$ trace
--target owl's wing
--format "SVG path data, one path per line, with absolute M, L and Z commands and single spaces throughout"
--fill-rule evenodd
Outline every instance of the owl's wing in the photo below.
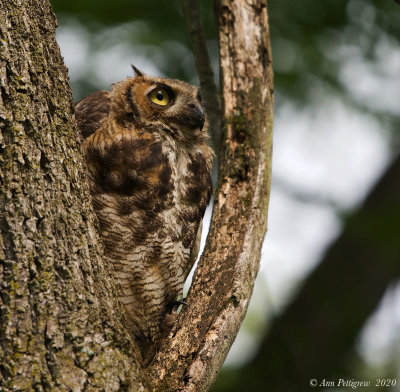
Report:
M 108 116 L 110 110 L 111 100 L 111 92 L 104 90 L 103 90 L 92 93 L 78 102 L 75 107 L 75 115 L 78 127 L 83 138 L 85 139 L 95 132 L 101 125 Z

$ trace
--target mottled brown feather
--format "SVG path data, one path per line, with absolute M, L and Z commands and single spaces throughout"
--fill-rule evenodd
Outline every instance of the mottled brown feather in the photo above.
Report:
M 174 303 L 181 298 L 184 282 L 197 256 L 201 232 L 201 222 L 211 194 L 211 168 L 212 152 L 207 143 L 207 126 L 198 96 L 198 89 L 184 82 L 172 79 L 154 78 L 141 74 L 114 84 L 111 92 L 103 91 L 91 94 L 76 105 L 76 118 L 83 138 L 82 149 L 87 160 L 89 182 L 95 210 L 99 220 L 106 256 L 118 290 L 121 301 L 125 306 L 129 322 L 129 330 L 141 349 L 144 363 L 148 364 L 168 332 L 173 316 Z M 171 100 L 166 106 L 160 106 L 150 100 L 149 95 L 153 88 L 166 88 Z
M 79 129 L 83 138 L 86 138 L 96 131 L 100 127 L 102 123 L 108 116 L 110 110 L 111 96 L 110 92 L 102 89 L 101 91 L 95 92 L 77 102 L 75 109 L 75 115 Z

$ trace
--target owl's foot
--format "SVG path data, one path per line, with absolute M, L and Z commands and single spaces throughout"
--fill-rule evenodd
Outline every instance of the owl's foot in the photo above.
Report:
M 183 300 L 187 298 L 183 298 L 182 300 L 176 300 L 169 303 L 166 308 L 166 314 L 177 313 L 181 313 L 177 310 L 179 310 L 180 306 L 188 306 L 190 305 Z
M 167 338 L 173 327 L 177 318 L 177 314 L 175 313 L 171 314 L 170 313 L 166 314 L 160 326 L 160 338 L 158 346 L 159 349 L 162 346 Z
M 148 342 L 148 343 L 142 346 L 141 349 L 142 356 L 143 362 L 144 367 L 147 367 L 151 363 L 155 356 L 157 352 L 157 348 L 155 344 Z
M 189 304 L 187 304 L 189 303 L 182 301 L 187 298 L 183 298 L 183 300 L 180 300 L 173 301 L 171 305 L 173 310 L 175 310 L 177 312 L 179 308 L 182 304 L 183 307 L 183 305 L 185 306 L 189 306 Z
M 182 300 L 175 300 L 170 303 L 168 307 L 167 313 L 165 315 L 163 320 L 160 325 L 160 337 L 159 348 L 164 343 L 174 325 L 178 315 L 178 310 L 180 306 L 188 306 L 190 305 Z

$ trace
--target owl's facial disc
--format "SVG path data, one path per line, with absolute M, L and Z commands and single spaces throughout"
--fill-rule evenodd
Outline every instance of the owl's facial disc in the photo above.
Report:
M 149 102 L 156 111 L 154 112 L 159 120 L 161 117 L 166 124 L 171 124 L 175 123 L 182 132 L 187 133 L 191 136 L 194 136 L 198 133 L 194 131 L 202 132 L 205 122 L 205 115 L 201 103 L 201 97 L 198 90 L 188 92 L 181 88 L 172 88 L 163 83 L 159 83 L 148 88 L 145 94 Z

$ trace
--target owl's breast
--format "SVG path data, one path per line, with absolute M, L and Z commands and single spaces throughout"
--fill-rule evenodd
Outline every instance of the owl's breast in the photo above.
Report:
M 109 134 L 99 131 L 86 140 L 84 144 L 89 171 L 96 186 L 95 192 L 111 192 L 118 195 L 131 196 L 144 190 L 152 190 L 163 200 L 171 190 L 171 166 L 167 154 L 163 151 L 162 144 L 150 134 L 130 133 Z
M 136 246 L 146 243 L 171 243 L 176 252 L 182 253 L 180 248 L 188 248 L 185 253 L 189 252 L 197 233 L 198 227 L 210 198 L 211 190 L 210 164 L 199 151 L 190 152 L 149 133 L 143 134 L 130 132 L 125 134 L 102 139 L 99 135 L 92 135 L 86 144 L 86 152 L 90 176 L 92 196 L 102 229 L 108 236 L 105 241 L 108 248 L 114 249 L 120 232 L 124 232 L 122 240 Z M 181 254 L 180 257 L 187 258 Z

